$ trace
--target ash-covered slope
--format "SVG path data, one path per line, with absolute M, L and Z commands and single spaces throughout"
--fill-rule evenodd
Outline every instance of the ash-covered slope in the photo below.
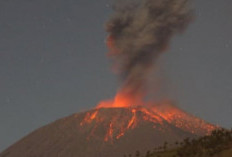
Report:
M 214 126 L 206 123 L 199 119 L 189 115 L 174 107 L 166 109 L 150 108 L 136 107 L 138 108 L 104 108 L 96 109 L 83 113 L 75 114 L 71 116 L 61 119 L 39 129 L 35 131 L 7 149 L 2 154 L 1 152 L 0 157 L 119 157 L 137 150 L 144 151 L 150 150 L 157 146 L 161 145 L 166 141 L 170 143 L 188 137 L 194 137 L 206 134 L 210 131 L 215 128 Z M 172 114 L 173 111 L 177 114 Z

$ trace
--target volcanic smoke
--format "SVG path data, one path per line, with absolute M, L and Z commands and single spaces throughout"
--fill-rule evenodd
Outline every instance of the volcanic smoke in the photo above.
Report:
M 114 13 L 107 23 L 106 29 L 109 34 L 107 40 L 107 45 L 110 50 L 109 55 L 113 62 L 113 66 L 121 81 L 121 86 L 114 100 L 104 101 L 99 103 L 98 107 L 120 107 L 137 106 L 143 104 L 145 98 L 148 90 L 147 78 L 159 56 L 167 49 L 171 38 L 175 34 L 183 32 L 193 18 L 193 12 L 190 7 L 188 0 L 128 0 L 124 1 L 120 1 L 113 6 Z

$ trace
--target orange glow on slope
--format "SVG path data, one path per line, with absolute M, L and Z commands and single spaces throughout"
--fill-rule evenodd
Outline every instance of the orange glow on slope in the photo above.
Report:
M 205 130 L 207 133 L 208 135 L 213 129 L 214 131 L 217 127 L 208 123 L 207 123 L 203 120 L 196 117 L 188 114 L 180 109 L 172 105 L 168 104 L 162 104 L 157 107 L 150 107 L 153 113 L 156 113 L 160 115 L 163 119 L 179 128 L 181 128 L 192 133 L 199 133 L 202 131 L 200 130 Z M 187 122 L 189 123 L 186 123 Z
M 136 110 L 134 109 L 132 109 L 133 116 L 132 117 L 128 124 L 127 129 L 131 128 L 132 127 L 133 128 L 132 124 L 133 126 L 133 123 L 135 127 L 136 114 Z
M 98 111 L 95 111 L 95 112 L 91 114 L 89 113 L 87 113 L 82 123 L 80 124 L 81 126 L 85 123 L 91 123 L 93 119 L 94 120 L 95 119 L 98 113 Z
M 192 133 L 198 135 L 204 135 L 208 134 L 213 130 L 219 128 L 210 124 L 183 111 L 175 106 L 165 103 L 159 105 L 149 105 L 147 104 L 142 106 L 130 107 L 116 107 L 116 111 L 112 110 L 114 114 L 110 114 L 106 116 L 102 116 L 101 113 L 109 109 L 99 108 L 99 107 L 91 112 L 87 112 L 84 117 L 82 123 L 81 121 L 80 126 L 91 125 L 92 129 L 90 133 L 90 137 L 94 137 L 97 129 L 100 125 L 104 125 L 106 131 L 104 138 L 103 138 L 105 142 L 111 141 L 118 140 L 124 136 L 130 130 L 132 130 L 140 126 L 140 124 L 147 124 L 152 125 L 154 129 L 158 129 L 165 132 L 167 124 L 169 124 L 187 132 Z M 119 115 L 114 112 L 123 110 L 123 115 L 120 111 Z
M 97 110 L 96 112 L 95 112 L 90 116 L 90 120 L 91 120 L 95 119 L 98 112 Z
M 123 130 L 119 135 L 116 136 L 116 139 L 118 139 L 123 136 L 125 136 L 123 135 L 125 134 Z
M 111 139 L 112 141 L 113 137 L 113 124 L 111 121 L 109 128 L 105 137 L 104 140 L 105 141 L 107 142 L 108 141 Z
M 163 117 L 160 116 L 148 111 L 146 108 L 141 108 L 141 110 L 145 115 L 143 118 L 144 120 L 153 122 L 154 123 L 158 123 L 162 124 L 163 122 Z

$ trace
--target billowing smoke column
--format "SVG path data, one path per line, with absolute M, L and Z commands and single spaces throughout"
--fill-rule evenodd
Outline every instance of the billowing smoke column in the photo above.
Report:
M 120 76 L 122 83 L 122 85 L 115 98 L 120 97 L 134 99 L 135 103 L 143 99 L 147 93 L 147 78 L 155 62 L 162 52 L 166 50 L 173 35 L 177 33 L 181 33 L 193 19 L 193 13 L 189 5 L 189 1 L 187 0 L 120 0 L 114 7 L 115 13 L 108 22 L 106 28 L 109 34 L 107 42 L 110 52 L 110 56 L 114 63 L 114 68 Z

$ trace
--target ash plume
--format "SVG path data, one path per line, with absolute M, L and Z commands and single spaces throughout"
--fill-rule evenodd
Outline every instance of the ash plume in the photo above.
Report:
M 155 62 L 162 52 L 165 51 L 169 44 L 172 35 L 183 32 L 193 18 L 193 13 L 188 0 L 119 0 L 113 7 L 114 13 L 107 23 L 106 25 L 106 29 L 109 34 L 107 43 L 110 50 L 110 56 L 113 60 L 115 69 L 119 73 L 122 84 L 121 90 L 126 94 L 133 95 L 145 95 L 147 87 L 146 80 Z

